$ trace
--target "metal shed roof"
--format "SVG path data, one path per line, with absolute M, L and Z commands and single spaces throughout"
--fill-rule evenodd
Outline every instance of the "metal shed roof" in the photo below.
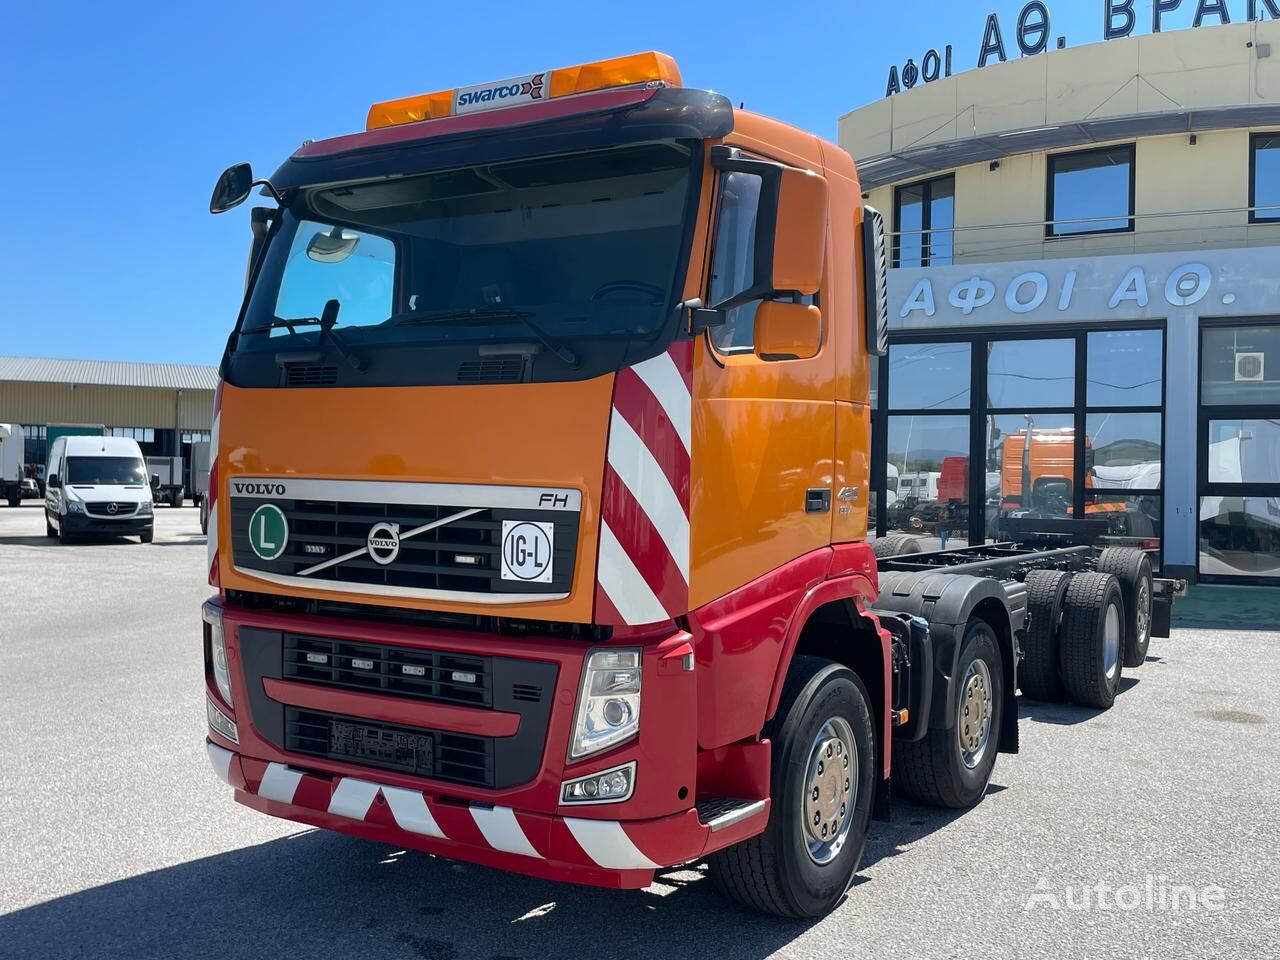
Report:
M 57 383 L 202 391 L 214 391 L 218 379 L 217 366 L 96 360 L 77 360 L 0 356 L 0 381 L 39 383 Z

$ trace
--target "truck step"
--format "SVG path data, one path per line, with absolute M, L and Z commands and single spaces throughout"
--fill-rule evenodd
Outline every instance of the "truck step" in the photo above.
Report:
M 762 799 L 756 800 L 726 797 L 706 797 L 697 801 L 696 806 L 700 823 L 715 831 L 722 829 L 753 815 L 764 808 L 766 802 Z

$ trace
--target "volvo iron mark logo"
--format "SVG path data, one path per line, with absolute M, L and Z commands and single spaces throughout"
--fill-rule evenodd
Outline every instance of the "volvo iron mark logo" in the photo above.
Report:
M 367 547 L 370 557 L 377 563 L 381 565 L 387 565 L 393 562 L 398 555 L 400 544 L 400 536 L 398 524 L 379 522 L 370 529 L 367 539 Z

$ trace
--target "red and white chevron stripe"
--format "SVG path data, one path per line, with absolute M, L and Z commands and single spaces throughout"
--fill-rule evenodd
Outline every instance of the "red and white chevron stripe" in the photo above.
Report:
M 603 492 L 596 599 L 596 622 L 611 625 L 639 625 L 668 621 L 687 612 L 690 550 L 689 511 L 691 416 L 692 344 L 682 340 L 657 356 L 620 371 L 615 380 Z
M 210 471 L 207 491 L 208 505 L 207 523 L 208 527 L 207 541 L 208 582 L 211 586 L 220 587 L 220 577 L 218 567 L 218 502 L 220 409 L 222 394 L 222 384 L 220 380 L 215 388 L 213 419 L 210 437 Z
M 570 834 L 578 850 L 566 850 L 559 837 L 553 842 L 546 828 L 546 818 L 502 806 L 445 804 L 430 804 L 422 792 L 347 776 L 331 781 L 276 762 L 267 763 L 256 786 L 248 781 L 237 754 L 207 741 L 208 755 L 217 775 L 227 784 L 276 802 L 311 808 L 354 821 L 367 821 L 380 794 L 397 828 L 422 836 L 489 848 L 502 852 L 542 860 L 571 855 L 595 866 L 616 870 L 651 870 L 661 865 L 642 852 L 620 822 L 567 817 L 555 819 Z M 531 835 L 545 847 L 541 850 L 534 845 Z

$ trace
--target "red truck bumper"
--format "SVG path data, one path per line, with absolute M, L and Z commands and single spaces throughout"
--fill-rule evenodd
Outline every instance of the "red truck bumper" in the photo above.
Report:
M 592 646 L 577 640 L 525 639 L 486 633 L 283 614 L 213 603 L 221 623 L 232 697 L 221 696 L 209 667 L 210 623 L 205 622 L 206 691 L 211 709 L 236 724 L 229 736 L 211 726 L 207 751 L 217 774 L 235 789 L 237 801 L 270 815 L 448 857 L 542 877 L 618 888 L 646 886 L 656 869 L 687 862 L 764 830 L 768 812 L 769 743 L 758 740 L 700 751 L 696 736 L 697 694 L 689 634 L 672 625 L 628 642 L 642 651 L 643 707 L 636 737 L 581 761 L 567 758 L 583 664 Z M 317 649 L 341 663 L 426 662 L 475 671 L 489 693 L 472 705 L 424 699 L 405 688 L 335 686 L 331 676 L 308 680 L 304 653 Z M 394 730 L 410 728 L 435 738 L 438 775 L 335 755 L 309 733 L 317 713 Z M 635 790 L 627 799 L 611 803 L 565 804 L 561 796 L 564 781 L 632 764 Z M 444 767 L 461 742 L 487 752 L 484 765 Z M 743 798 L 730 818 L 714 802 L 723 797 Z
M 696 859 L 705 853 L 759 832 L 768 814 L 768 801 L 752 816 L 713 835 L 694 809 L 650 820 L 624 821 L 548 815 L 489 804 L 446 802 L 425 792 L 354 777 L 331 776 L 243 756 L 209 741 L 207 750 L 216 774 L 234 788 L 236 801 L 273 816 L 450 858 L 548 879 L 616 888 L 640 888 L 651 883 L 656 869 Z

